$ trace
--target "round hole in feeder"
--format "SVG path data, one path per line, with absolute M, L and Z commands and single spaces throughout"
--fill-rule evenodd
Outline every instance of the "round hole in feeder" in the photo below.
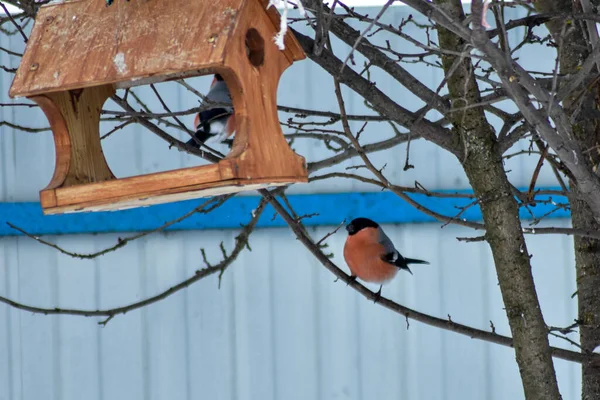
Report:
M 261 66 L 264 62 L 264 40 L 256 29 L 250 28 L 246 34 L 246 38 L 245 42 L 246 50 L 247 55 L 250 62 L 253 66 L 257 67 Z

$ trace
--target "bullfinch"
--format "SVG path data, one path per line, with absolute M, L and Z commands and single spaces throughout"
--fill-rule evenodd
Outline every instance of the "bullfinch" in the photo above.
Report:
M 344 248 L 344 258 L 350 269 L 352 279 L 358 278 L 367 282 L 379 283 L 380 287 L 376 296 L 380 297 L 382 285 L 392 280 L 400 269 L 405 270 L 412 274 L 407 264 L 430 264 L 426 261 L 403 257 L 396 249 L 391 241 L 380 226 L 375 222 L 367 218 L 355 218 L 346 227 L 348 234 Z
M 202 143 L 217 141 L 227 143 L 230 147 L 233 142 L 229 137 L 235 134 L 235 116 L 233 106 L 225 106 L 217 105 L 199 112 L 195 117 L 194 123 L 195 137 Z M 232 104 L 231 96 L 226 84 L 221 75 L 216 74 L 212 82 L 210 90 L 206 97 L 209 103 L 217 103 Z M 191 139 L 185 144 L 200 148 L 200 144 L 194 139 Z M 203 109 L 204 102 L 199 106 Z

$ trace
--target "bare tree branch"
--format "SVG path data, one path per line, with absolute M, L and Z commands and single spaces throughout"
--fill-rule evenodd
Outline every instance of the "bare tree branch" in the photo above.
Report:
M 444 319 L 435 317 L 416 311 L 392 301 L 384 297 L 380 297 L 376 302 L 382 306 L 404 317 L 418 321 L 431 326 L 461 334 L 469 337 L 513 348 L 512 338 L 489 331 L 485 331 Z M 377 299 L 376 293 L 371 291 L 345 273 L 326 256 L 305 233 L 305 232 L 278 201 L 266 190 L 260 190 L 261 194 L 285 221 L 295 234 L 297 238 L 317 260 L 340 280 L 355 290 L 369 300 L 373 301 Z M 592 361 L 600 362 L 600 355 L 596 354 L 588 355 L 564 349 L 552 347 L 552 355 L 557 358 L 580 363 Z
M 349 68 L 346 68 L 343 73 L 339 74 L 339 81 L 349 87 L 360 95 L 379 112 L 390 120 L 394 121 L 410 130 L 412 138 L 419 135 L 447 150 L 454 154 L 460 153 L 459 146 L 452 141 L 452 135 L 444 128 L 423 119 L 419 120 L 419 116 L 400 106 L 378 89 L 370 82 Z M 328 51 L 323 51 L 320 57 L 313 54 L 308 54 L 314 45 L 314 41 L 308 37 L 292 29 L 294 34 L 309 56 L 314 61 L 322 67 L 333 76 L 337 76 L 343 62 Z

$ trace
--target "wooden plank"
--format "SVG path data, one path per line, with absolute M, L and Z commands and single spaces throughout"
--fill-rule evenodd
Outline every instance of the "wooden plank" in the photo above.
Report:
M 115 91 L 111 84 L 97 87 L 47 94 L 60 110 L 68 129 L 70 141 L 70 159 L 68 173 L 62 185 L 68 186 L 76 184 L 98 182 L 115 179 L 105 159 L 100 141 L 99 125 L 100 121 L 100 114 L 104 103 Z M 59 145 L 57 145 L 57 157 L 66 158 L 67 156 L 58 153 Z
M 212 164 L 203 166 L 175 170 L 124 178 L 116 180 L 65 187 L 55 189 L 58 205 L 79 204 L 94 200 L 105 201 L 116 198 L 131 196 L 149 196 L 154 193 L 172 189 L 181 191 L 194 186 L 217 182 L 221 179 L 219 164 Z
M 52 208 L 57 206 L 57 201 L 55 191 L 56 190 L 47 188 L 41 191 L 40 192 L 40 202 L 42 205 L 42 207 Z
M 171 191 L 176 190 L 170 188 L 159 194 L 155 193 L 146 193 L 101 200 L 91 200 L 75 204 L 59 205 L 46 207 L 42 204 L 44 215 L 50 215 L 66 213 L 102 211 L 114 211 L 137 207 L 143 207 L 152 205 L 193 199 L 205 197 L 209 197 L 238 192 L 262 189 L 267 187 L 282 186 L 288 184 L 295 183 L 295 178 L 278 178 L 276 179 L 262 179 L 254 180 L 250 183 L 241 180 L 223 181 L 201 185 L 197 185 L 192 188 L 183 188 L 184 191 L 172 193 Z
M 55 146 L 55 170 L 50 182 L 45 189 L 51 189 L 59 187 L 63 184 L 69 171 L 71 158 L 70 156 L 71 148 L 71 143 L 67 124 L 59 108 L 48 96 L 42 95 L 29 98 L 37 103 L 43 111 L 49 122 L 53 135 Z M 52 202 L 56 203 L 55 195 Z
M 79 0 L 44 6 L 39 11 L 23 58 L 10 91 L 10 96 L 30 96 L 35 94 L 130 81 L 142 80 L 146 84 L 153 75 L 158 80 L 163 80 L 169 76 L 221 65 L 225 48 L 238 19 L 239 11 L 246 0 L 193 0 L 116 1 L 108 8 L 102 0 Z
M 115 92 L 111 84 L 97 87 L 35 96 L 30 97 L 41 107 L 49 122 L 53 133 L 56 157 L 54 174 L 46 190 L 70 185 L 110 180 L 115 178 L 105 160 L 100 142 L 99 127 L 101 109 L 107 98 Z

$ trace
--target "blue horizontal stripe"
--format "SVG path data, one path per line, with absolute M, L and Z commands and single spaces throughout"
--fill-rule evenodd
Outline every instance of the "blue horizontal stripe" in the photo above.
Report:
M 99 233 L 114 232 L 136 232 L 154 229 L 169 221 L 181 216 L 201 204 L 205 199 L 191 200 L 120 211 L 104 212 L 92 212 L 43 216 L 39 202 L 0 203 L 0 236 L 22 235 L 8 226 L 7 221 L 34 235 Z M 288 196 L 291 205 L 299 215 L 318 214 L 302 220 L 307 226 L 337 225 L 345 219 L 349 220 L 358 216 L 370 218 L 382 224 L 420 223 L 434 222 L 435 219 L 416 209 L 392 193 L 386 192 L 348 193 L 293 195 Z M 232 229 L 248 222 L 260 199 L 256 196 L 238 196 L 232 198 L 219 208 L 208 214 L 196 214 L 166 229 L 171 231 L 180 230 Z M 470 204 L 473 200 L 462 198 L 437 198 L 419 194 L 410 194 L 412 198 L 431 210 L 447 216 L 454 217 L 460 212 L 460 208 Z M 269 205 L 258 223 L 258 227 L 282 227 L 287 224 L 278 216 L 274 217 L 274 211 Z M 472 206 L 459 216 L 469 221 L 481 221 L 480 206 Z M 553 204 L 539 204 L 529 208 L 536 217 L 540 217 L 556 208 Z M 547 218 L 565 218 L 569 216 L 569 211 L 561 209 L 550 214 Z M 567 203 L 565 196 L 553 196 L 552 200 L 556 203 Z M 522 207 L 520 212 L 522 219 L 531 219 L 531 214 Z M 548 200 L 550 196 L 537 196 L 536 200 Z

